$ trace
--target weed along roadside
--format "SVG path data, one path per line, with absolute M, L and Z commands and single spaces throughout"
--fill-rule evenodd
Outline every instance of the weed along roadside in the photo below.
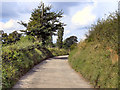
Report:
M 73 69 L 75 69 L 75 71 L 80 72 L 84 78 L 91 82 L 92 86 L 93 84 L 95 88 L 118 88 L 118 69 L 119 71 L 118 66 L 118 34 L 116 26 L 117 28 L 118 26 L 118 15 L 116 11 L 114 14 L 109 15 L 107 19 L 105 20 L 98 21 L 98 23 L 92 27 L 91 28 L 90 32 L 89 30 L 89 35 L 87 35 L 87 38 L 83 41 L 79 42 L 79 43 L 75 49 L 70 52 L 69 57 L 69 62 Z
M 46 59 L 54 56 L 59 54 L 60 55 L 65 55 L 68 53 L 65 51 L 61 50 L 62 53 L 58 52 L 60 53 L 55 52 L 58 50 L 55 48 L 54 47 L 54 51 L 50 51 L 50 47 L 49 50 L 47 48 L 43 47 L 42 47 L 38 44 L 35 45 L 29 46 L 25 48 L 18 49 L 10 48 L 7 52 L 3 52 L 2 57 L 3 62 L 2 63 L 2 69 L 3 67 L 2 74 L 2 88 L 12 88 L 13 85 L 18 81 L 21 76 L 22 76 L 27 72 L 35 65 Z

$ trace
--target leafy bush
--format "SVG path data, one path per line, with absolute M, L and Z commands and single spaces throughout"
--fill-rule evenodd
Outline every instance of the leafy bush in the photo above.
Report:
M 69 62 L 72 67 L 78 72 L 80 72 L 83 76 L 84 77 L 91 82 L 94 86 L 94 87 L 99 88 L 97 87 L 102 88 L 117 88 L 118 86 L 118 64 L 117 62 L 113 64 L 112 61 L 112 59 L 110 57 L 111 54 L 109 50 L 104 50 L 106 49 L 101 48 L 101 46 L 97 45 L 100 46 L 96 48 L 96 45 L 92 43 L 87 43 L 86 47 L 78 47 L 71 52 L 69 56 Z
M 35 65 L 39 63 L 42 60 L 46 58 L 48 58 L 52 56 L 52 53 L 45 48 L 43 48 L 38 45 L 33 45 L 31 46 L 27 46 L 29 47 L 19 49 L 13 50 L 8 49 L 8 51 L 3 53 L 2 56 L 2 66 L 3 70 L 2 75 L 2 82 L 3 80 L 2 84 L 3 88 L 11 88 L 20 77 L 21 76 L 25 73 L 31 68 Z
M 77 44 L 75 43 L 71 45 L 70 50 L 74 50 L 72 49 L 76 48 Z
M 117 32 L 118 24 L 118 16 L 117 11 L 116 13 L 110 14 L 106 20 L 98 20 L 97 24 L 92 26 L 90 32 L 89 30 L 89 35 L 87 35 L 87 37 L 85 41 L 79 43 L 75 49 L 70 52 L 69 58 L 69 62 L 72 67 L 78 72 L 80 72 L 83 76 L 84 77 L 91 82 L 94 86 L 94 87 L 99 88 L 118 88 L 118 68 L 118 30 Z
M 41 47 L 40 44 L 35 44 L 31 43 L 24 47 L 21 46 L 24 44 L 17 46 L 19 47 L 15 46 L 19 44 L 17 43 L 22 43 L 20 42 L 16 43 L 18 44 L 8 46 L 4 47 L 3 46 L 2 61 L 2 87 L 5 88 L 11 88 L 19 79 L 22 75 L 23 75 L 30 69 L 35 65 L 42 61 L 43 60 L 47 58 L 60 55 L 64 55 L 68 53 L 63 49 L 51 48 L 48 49 L 44 47 Z M 25 43 L 29 42 L 27 41 L 25 42 L 23 43 Z M 25 39 L 24 37 L 23 39 Z
M 118 50 L 118 12 L 113 12 L 115 13 L 111 13 L 107 18 L 107 19 L 98 20 L 97 24 L 96 25 L 92 25 L 92 26 L 89 32 L 89 36 L 88 34 L 87 37 L 86 41 L 91 42 L 98 42 L 103 45 L 104 43 L 104 47 L 108 47 L 108 46 L 113 49 L 116 50 Z
M 14 44 L 9 45 L 5 46 L 2 47 L 2 52 L 8 52 L 9 49 L 12 50 L 18 49 L 25 48 L 31 45 L 31 46 L 34 45 L 33 41 L 33 37 L 29 36 L 24 36 L 26 37 L 22 36 L 19 41 L 18 41 Z

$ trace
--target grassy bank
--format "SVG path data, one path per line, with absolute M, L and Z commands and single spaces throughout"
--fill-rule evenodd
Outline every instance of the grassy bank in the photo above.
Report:
M 113 13 L 115 14 L 112 14 L 105 20 L 98 21 L 97 24 L 92 26 L 90 32 L 89 30 L 89 34 L 86 39 L 87 40 L 82 41 L 77 45 L 76 49 L 72 50 L 69 56 L 69 62 L 72 67 L 78 72 L 80 72 L 83 76 L 84 77 L 91 82 L 94 86 L 94 87 L 99 88 L 117 88 L 118 86 L 118 30 L 117 32 L 118 24 L 118 17 L 117 13 Z
M 33 41 L 24 38 L 23 37 L 20 41 L 15 44 L 14 44 L 7 46 L 3 47 L 2 50 L 3 54 L 2 52 L 2 88 L 10 88 L 18 81 L 21 76 L 22 76 L 27 72 L 35 65 L 39 63 L 43 60 L 47 58 L 48 58 L 59 55 L 66 55 L 67 53 L 67 51 L 60 49 L 60 52 L 58 52 L 58 49 L 54 48 L 55 49 L 51 48 L 48 49 L 44 47 L 41 47 L 41 45 L 37 43 L 37 44 L 31 42 Z

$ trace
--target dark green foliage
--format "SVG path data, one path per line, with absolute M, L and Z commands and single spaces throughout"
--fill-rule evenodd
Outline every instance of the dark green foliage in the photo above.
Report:
M 70 36 L 70 37 L 65 39 L 64 42 L 64 46 L 62 46 L 66 49 L 69 49 L 71 46 L 72 45 L 78 42 L 77 39 L 77 37 L 75 36 Z
M 27 46 L 29 47 L 13 50 L 8 50 L 8 51 L 3 53 L 2 56 L 2 67 L 3 69 L 2 76 L 3 74 L 2 79 L 3 82 L 2 87 L 5 88 L 11 88 L 19 78 L 21 76 L 25 73 L 36 64 L 40 62 L 42 60 L 46 58 L 44 57 L 50 57 L 51 54 L 51 56 L 53 55 L 48 52 L 42 52 L 47 50 L 46 49 L 39 47 L 38 48 L 36 44 L 35 46 Z M 36 49 L 39 50 L 39 48 L 41 53 L 37 53 Z
M 75 43 L 70 46 L 70 50 L 72 50 L 76 48 L 77 47 L 77 43 Z
M 63 44 L 63 40 L 64 28 L 62 26 L 62 28 L 58 30 L 58 34 L 57 45 L 58 48 L 62 48 Z
M 13 85 L 18 81 L 21 76 L 22 76 L 35 65 L 39 63 L 43 60 L 47 58 L 52 57 L 58 55 L 66 55 L 67 53 L 67 51 L 66 50 L 51 48 L 48 49 L 44 47 L 42 47 L 38 44 L 34 44 L 30 45 L 26 47 L 19 48 L 13 47 L 7 48 L 7 52 L 4 48 L 3 50 L 2 57 L 2 87 L 5 88 L 12 88 Z
M 49 47 L 54 47 L 52 35 L 50 35 L 46 41 L 46 46 Z
M 26 27 L 26 30 L 21 30 L 21 32 L 25 32 L 26 36 L 22 36 L 16 31 L 13 32 L 8 35 L 5 33 L 2 34 L 3 38 L 2 37 L 3 41 L 2 54 L 2 62 L 3 60 L 2 67 L 2 88 L 12 88 L 12 87 L 19 79 L 22 76 L 30 69 L 35 65 L 39 63 L 43 60 L 47 58 L 59 55 L 64 55 L 68 54 L 67 50 L 62 49 L 50 48 L 48 49 L 44 47 L 48 45 L 46 44 L 50 44 L 51 46 L 55 46 L 54 45 L 52 42 L 52 35 L 55 35 L 55 32 L 61 30 L 63 35 L 63 30 L 64 30 L 63 26 L 65 26 L 65 24 L 63 23 L 61 23 L 60 18 L 62 18 L 63 11 L 56 12 L 52 12 L 51 10 L 51 6 L 44 6 L 44 3 L 41 3 L 32 13 L 30 19 L 28 23 L 24 23 L 23 21 L 19 22 L 18 23 Z M 61 39 L 62 41 L 62 36 Z M 41 43 L 42 40 L 42 45 Z M 62 30 L 61 29 L 62 27 Z M 8 44 L 10 45 L 7 45 Z M 6 45 L 8 46 L 5 46 Z
M 27 35 L 29 35 L 36 36 L 39 41 L 42 41 L 42 44 L 45 45 L 46 41 L 46 39 L 47 41 L 49 37 L 55 34 L 56 31 L 63 26 L 64 26 L 64 24 L 60 22 L 60 18 L 64 17 L 62 16 L 63 12 L 62 11 L 56 12 L 52 12 L 51 10 L 51 6 L 45 6 L 44 3 L 39 3 L 41 4 L 37 7 L 39 8 L 34 9 L 34 10 L 31 15 L 30 20 L 28 23 L 29 24 L 25 24 L 24 22 L 19 23 L 25 26 L 26 27 L 28 28 L 24 31 Z
M 108 46 L 113 49 L 117 50 L 118 48 L 118 13 L 116 12 L 111 14 L 110 14 L 106 20 L 105 19 L 99 20 L 98 20 L 97 24 L 92 26 L 90 32 L 89 30 L 89 35 L 87 35 L 87 37 L 86 41 L 91 42 L 98 42 L 102 44 L 105 44 L 104 47 L 108 47 Z
M 7 44 L 8 37 L 7 33 L 2 33 L 2 44 L 5 44 L 3 45 Z
M 102 19 L 103 20 L 98 20 L 97 24 L 92 26 L 90 32 L 89 30 L 89 35 L 87 35 L 87 37 L 85 41 L 79 43 L 75 49 L 70 53 L 69 57 L 69 61 L 72 66 L 76 71 L 81 73 L 83 76 L 84 77 L 91 82 L 92 85 L 97 88 L 118 88 L 119 83 L 118 82 L 118 62 L 118 25 L 120 26 L 118 23 L 118 16 L 117 12 L 114 13 L 109 15 L 107 19 L 106 20 Z
M 13 32 L 8 35 L 6 35 L 8 34 L 3 32 L 2 35 L 2 45 L 4 46 L 12 43 L 16 43 L 15 42 L 20 40 L 21 34 L 16 31 Z

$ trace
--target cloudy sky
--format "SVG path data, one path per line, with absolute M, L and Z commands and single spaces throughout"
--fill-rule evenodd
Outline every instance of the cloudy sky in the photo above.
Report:
M 68 37 L 73 35 L 77 36 L 79 41 L 85 38 L 85 35 L 88 31 L 88 27 L 89 29 L 90 25 L 96 23 L 96 21 L 100 18 L 104 18 L 111 13 L 117 10 L 118 8 L 118 1 L 120 0 L 49 0 L 49 2 L 46 0 L 42 0 L 43 1 L 46 5 L 50 5 L 51 4 L 53 8 L 51 8 L 55 11 L 63 10 L 64 14 L 63 15 L 64 17 L 60 20 L 66 24 L 68 25 L 66 27 L 65 25 L 64 39 Z M 17 22 L 22 20 L 23 21 L 27 23 L 29 20 L 31 13 L 35 7 L 36 9 L 37 7 L 41 1 L 41 0 L 4 0 L 1 1 L 0 2 L 0 30 L 4 30 L 4 32 L 9 33 L 13 32 L 15 30 L 19 31 L 17 30 L 25 29 L 25 28 L 17 23 Z M 55 42 L 57 37 L 54 37 L 54 42 Z

